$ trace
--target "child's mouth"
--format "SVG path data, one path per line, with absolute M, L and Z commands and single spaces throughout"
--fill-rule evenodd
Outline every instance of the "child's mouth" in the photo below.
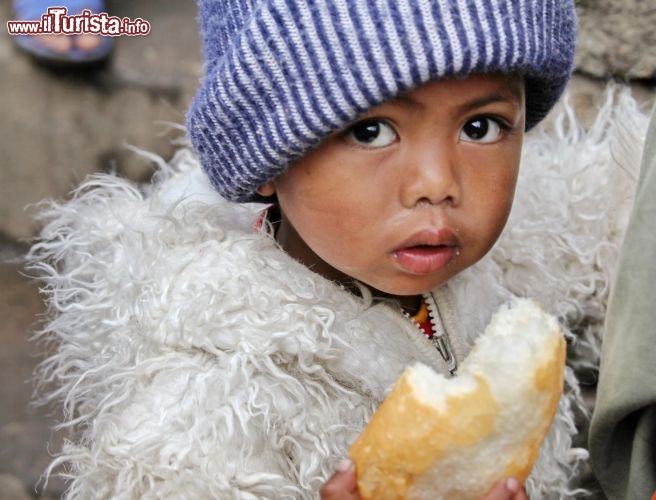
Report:
M 399 249 L 393 254 L 396 261 L 404 270 L 412 274 L 421 275 L 425 275 L 433 273 L 439 270 L 443 267 L 452 259 L 456 252 L 457 247 L 448 245 L 417 245 Z
M 447 228 L 421 230 L 407 238 L 392 254 L 394 259 L 403 270 L 409 273 L 417 275 L 426 275 L 441 270 L 456 254 L 459 244 L 455 233 Z

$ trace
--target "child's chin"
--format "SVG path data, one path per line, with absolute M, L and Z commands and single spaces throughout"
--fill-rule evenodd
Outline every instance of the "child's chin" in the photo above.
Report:
M 397 282 L 388 286 L 385 284 L 369 284 L 370 288 L 378 291 L 382 295 L 396 296 L 400 297 L 421 295 L 427 293 L 428 293 L 442 285 L 447 280 L 440 279 L 426 280 L 428 279 L 415 280 L 409 279 L 402 283 Z

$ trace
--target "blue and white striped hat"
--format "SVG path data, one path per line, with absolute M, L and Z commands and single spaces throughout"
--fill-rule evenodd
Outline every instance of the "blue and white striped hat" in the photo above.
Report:
M 251 201 L 258 187 L 274 178 L 330 134 L 342 128 L 371 107 L 427 81 L 452 76 L 484 72 L 517 72 L 525 77 L 527 102 L 527 130 L 540 121 L 557 101 L 571 73 L 575 43 L 576 19 L 574 0 L 199 0 L 201 30 L 206 64 L 204 79 L 188 113 L 187 124 L 192 143 L 213 185 L 225 198 L 237 201 Z

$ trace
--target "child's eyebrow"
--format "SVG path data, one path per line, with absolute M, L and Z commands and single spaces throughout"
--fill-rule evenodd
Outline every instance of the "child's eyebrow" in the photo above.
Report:
M 506 102 L 512 104 L 518 104 L 521 100 L 521 85 L 508 84 L 496 90 L 492 91 L 488 94 L 477 97 L 458 106 L 458 110 L 463 113 L 482 107 L 486 105 L 498 102 Z M 415 108 L 421 108 L 425 107 L 422 103 L 415 100 L 411 97 L 407 95 L 402 94 L 397 96 L 394 100 L 389 102 L 389 104 L 397 104 L 404 107 Z
M 462 104 L 458 108 L 461 113 L 465 113 L 490 104 L 500 102 L 504 102 L 516 105 L 521 102 L 521 95 L 519 91 L 511 91 L 509 92 L 504 90 L 485 95 Z

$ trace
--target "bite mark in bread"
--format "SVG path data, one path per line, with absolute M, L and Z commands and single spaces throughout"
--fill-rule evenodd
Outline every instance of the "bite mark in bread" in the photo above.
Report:
M 532 300 L 518 299 L 510 306 L 504 306 L 495 315 L 465 361 L 456 377 L 450 379 L 419 363 L 408 368 L 349 451 L 356 464 L 360 494 L 363 498 L 390 499 L 416 498 L 445 499 L 479 499 L 499 478 L 513 476 L 523 482 L 528 476 L 555 414 L 562 391 L 565 356 L 565 341 L 555 319 L 546 313 Z

